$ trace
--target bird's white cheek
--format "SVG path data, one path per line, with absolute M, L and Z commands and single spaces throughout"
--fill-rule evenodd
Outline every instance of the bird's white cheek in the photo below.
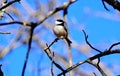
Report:
M 62 22 L 55 21 L 56 26 L 57 25 L 62 24 Z

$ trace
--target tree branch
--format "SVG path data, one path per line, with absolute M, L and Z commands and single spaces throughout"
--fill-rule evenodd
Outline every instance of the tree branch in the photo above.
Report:
M 112 44 L 108 50 L 109 51 L 111 51 L 113 47 L 120 44 L 120 42 L 119 42 Z
M 113 8 L 118 10 L 119 12 L 120 10 L 120 2 L 117 0 L 103 0 L 106 2 L 113 7 Z
M 109 10 L 106 6 L 104 2 L 104 0 L 102 0 L 102 3 L 104 7 L 108 12 Z
M 37 22 L 37 25 L 41 24 L 43 22 L 49 17 L 57 12 L 61 10 L 63 10 L 67 8 L 73 3 L 77 1 L 78 0 L 70 0 L 70 1 L 65 3 L 61 6 L 56 8 L 52 11 L 51 11 L 41 20 Z
M 36 28 L 36 23 L 31 23 L 30 38 L 29 37 L 28 48 L 26 55 L 26 58 L 25 59 L 23 68 L 22 72 L 22 76 L 24 76 L 26 67 L 27 65 L 28 60 L 31 48 L 32 41 L 32 37 L 34 32 L 35 26 Z
M 87 60 L 87 64 L 88 63 L 92 65 L 97 68 L 102 75 L 103 76 L 107 76 L 100 66 L 98 64 L 91 62 L 93 61 Z
M 59 40 L 59 38 L 57 38 L 45 49 L 44 50 L 44 51 L 48 50 L 53 44 Z
M 107 55 L 116 54 L 120 53 L 120 49 L 116 49 L 118 50 L 106 51 L 91 57 L 83 61 L 77 63 L 70 67 L 65 70 L 63 70 L 65 71 L 61 73 L 57 76 L 60 76 L 72 70 L 80 65 L 81 65 L 85 63 L 89 60 L 91 60 L 91 61 L 96 59 Z
M 50 60 L 52 61 L 52 62 L 57 68 L 60 69 L 61 71 L 64 71 L 64 69 L 58 64 L 53 60 L 52 55 L 51 55 L 50 46 L 52 46 L 54 42 L 55 43 L 57 38 L 58 39 L 57 37 L 49 46 L 46 44 L 47 45 L 47 48 L 44 50 L 46 54 L 46 53 Z M 49 50 L 47 51 L 47 50 Z M 49 51 L 49 52 L 48 52 Z
M 0 26 L 8 25 L 15 24 L 25 25 L 25 22 L 15 21 L 14 22 L 10 22 L 4 23 L 0 23 Z
M 86 31 L 82 30 L 84 34 L 86 43 L 94 50 L 100 53 L 102 53 L 102 52 L 91 45 L 88 41 L 88 35 L 84 32 Z
M 0 11 L 5 8 L 6 8 L 16 2 L 19 2 L 21 0 L 15 0 L 10 2 L 4 6 L 0 8 Z

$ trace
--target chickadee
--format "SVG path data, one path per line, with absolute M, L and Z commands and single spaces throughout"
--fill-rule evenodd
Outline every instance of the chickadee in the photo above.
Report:
M 59 38 L 64 39 L 66 40 L 69 46 L 71 46 L 69 45 L 73 42 L 71 41 L 70 40 L 68 34 L 68 32 L 65 26 L 64 27 L 65 22 L 63 20 L 59 19 L 58 18 L 55 22 L 56 25 L 54 26 L 53 31 L 55 35 Z

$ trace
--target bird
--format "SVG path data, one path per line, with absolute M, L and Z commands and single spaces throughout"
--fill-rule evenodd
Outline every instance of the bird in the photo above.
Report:
M 70 38 L 68 34 L 68 31 L 65 26 L 65 21 L 64 21 L 61 19 L 57 19 L 55 22 L 55 26 L 53 27 L 53 31 L 56 36 L 61 39 L 65 39 L 70 47 L 71 44 L 72 42 L 70 39 Z

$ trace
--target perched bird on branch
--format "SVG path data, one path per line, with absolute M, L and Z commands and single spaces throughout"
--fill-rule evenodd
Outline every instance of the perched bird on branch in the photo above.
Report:
M 70 46 L 72 42 L 69 37 L 68 34 L 68 32 L 65 26 L 65 22 L 61 19 L 57 19 L 55 22 L 56 25 L 54 26 L 53 31 L 55 35 L 59 38 L 64 39 L 66 40 L 69 46 Z

